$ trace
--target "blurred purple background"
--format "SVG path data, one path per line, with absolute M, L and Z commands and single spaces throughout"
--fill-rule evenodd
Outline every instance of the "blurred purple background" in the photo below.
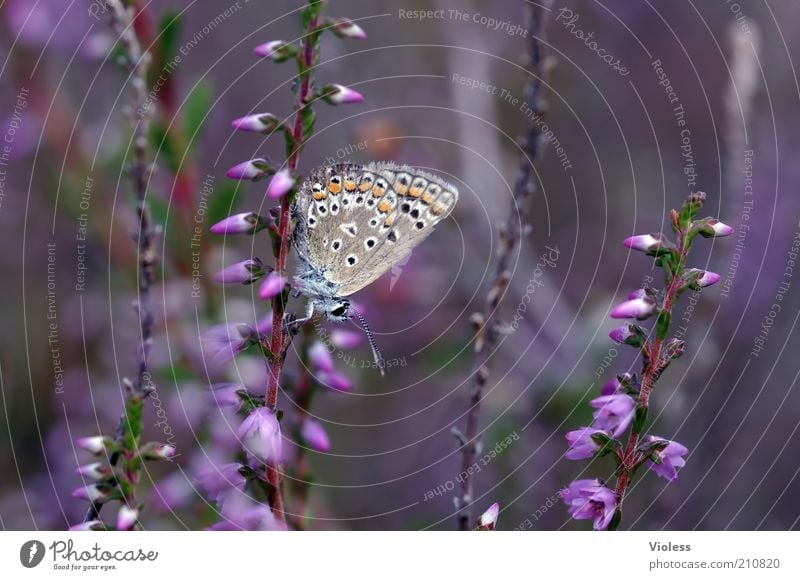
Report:
M 678 309 L 688 353 L 665 373 L 654 394 L 654 431 L 689 447 L 688 463 L 671 486 L 650 473 L 639 479 L 626 503 L 626 525 L 638 529 L 797 529 L 800 513 L 797 359 L 798 282 L 792 279 L 792 243 L 800 230 L 798 49 L 796 2 L 556 2 L 546 30 L 555 65 L 549 82 L 547 124 L 554 133 L 537 165 L 538 187 L 531 213 L 532 232 L 513 261 L 515 271 L 502 313 L 510 321 L 526 293 L 532 297 L 516 331 L 504 337 L 494 357 L 481 419 L 484 453 L 510 437 L 511 441 L 475 477 L 477 511 L 500 501 L 499 529 L 580 529 L 554 495 L 587 466 L 564 461 L 564 433 L 589 420 L 588 401 L 613 374 L 628 370 L 634 358 L 608 341 L 610 307 L 655 273 L 649 260 L 620 246 L 625 236 L 662 230 L 665 216 L 692 188 L 708 192 L 707 212 L 738 228 L 732 237 L 696 245 L 692 265 L 720 272 L 723 281 Z M 372 361 L 365 342 L 350 351 L 354 368 L 337 359 L 337 368 L 354 383 L 351 393 L 320 392 L 311 410 L 330 434 L 331 452 L 312 452 L 311 529 L 455 529 L 452 487 L 461 463 L 451 426 L 463 426 L 472 358 L 471 313 L 480 308 L 493 266 L 498 221 L 506 215 L 520 154 L 515 142 L 528 121 L 518 103 L 527 77 L 520 63 L 524 2 L 424 1 L 406 3 L 332 0 L 328 13 L 355 18 L 370 36 L 360 43 L 325 37 L 318 82 L 347 84 L 365 95 L 364 104 L 318 108 L 317 131 L 301 156 L 303 173 L 330 159 L 391 160 L 438 170 L 461 188 L 455 213 L 403 264 L 357 295 L 386 357 L 401 362 L 385 379 L 360 364 Z M 138 329 L 131 305 L 136 286 L 133 199 L 122 169 L 131 131 L 125 121 L 126 78 L 114 61 L 114 38 L 89 1 L 8 0 L 0 6 L 0 217 L 2 288 L 0 337 L 0 529 L 63 529 L 81 518 L 87 506 L 69 495 L 81 482 L 74 470 L 88 459 L 71 444 L 76 437 L 114 431 L 122 407 L 121 379 L 133 374 Z M 149 191 L 156 219 L 165 226 L 157 290 L 158 329 L 151 362 L 157 395 L 146 403 L 147 438 L 164 440 L 168 427 L 180 453 L 175 462 L 145 472 L 146 529 L 200 529 L 215 521 L 214 510 L 191 480 L 228 445 L 235 444 L 235 423 L 215 406 L 209 384 L 234 381 L 264 391 L 265 372 L 262 360 L 248 353 L 224 366 L 209 366 L 199 336 L 217 323 L 256 322 L 269 312 L 252 287 L 216 287 L 210 277 L 224 266 L 252 255 L 271 258 L 268 236 L 192 239 L 195 224 L 204 231 L 232 209 L 266 211 L 263 183 L 237 185 L 224 177 L 229 166 L 258 155 L 282 159 L 282 142 L 231 131 L 230 119 L 256 112 L 290 113 L 292 66 L 257 60 L 251 48 L 269 40 L 298 38 L 297 1 L 175 2 L 155 0 L 147 5 L 140 32 L 154 43 L 154 71 L 164 79 L 153 98 L 156 114 L 152 139 L 157 167 Z M 616 71 L 572 32 L 587 32 L 626 69 Z M 442 18 L 404 18 L 408 10 L 439 10 Z M 165 16 L 179 14 L 179 23 L 158 36 Z M 289 381 L 299 366 L 292 352 L 286 368 Z M 291 416 L 291 398 L 281 395 L 280 406 Z M 775 297 L 782 281 L 791 283 L 781 301 Z M 610 464 L 598 462 L 589 473 L 603 474 Z M 763 351 L 754 352 L 754 340 L 766 337 Z M 776 302 L 781 310 L 762 327 Z

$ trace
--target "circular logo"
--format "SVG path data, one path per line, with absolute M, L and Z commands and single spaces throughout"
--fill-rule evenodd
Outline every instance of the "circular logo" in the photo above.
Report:
M 27 568 L 33 568 L 40 564 L 45 555 L 45 547 L 43 543 L 37 540 L 29 540 L 23 544 L 20 550 L 20 560 L 22 565 Z

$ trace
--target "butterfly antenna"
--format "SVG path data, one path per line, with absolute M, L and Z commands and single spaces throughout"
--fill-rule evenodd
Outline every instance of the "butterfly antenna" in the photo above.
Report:
M 371 348 L 375 363 L 380 371 L 381 376 L 386 376 L 386 366 L 384 358 L 377 346 L 374 336 L 369 327 L 363 315 L 358 310 L 354 309 L 352 310 L 359 321 L 368 339 Z

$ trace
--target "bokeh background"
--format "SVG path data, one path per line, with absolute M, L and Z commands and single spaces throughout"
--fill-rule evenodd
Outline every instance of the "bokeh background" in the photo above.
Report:
M 538 186 L 527 221 L 533 227 L 513 259 L 513 276 L 501 313 L 511 321 L 527 292 L 531 302 L 490 361 L 491 373 L 480 417 L 484 451 L 511 440 L 475 477 L 477 511 L 500 501 L 499 529 L 585 529 L 569 519 L 555 493 L 579 474 L 609 475 L 610 465 L 565 462 L 564 433 L 590 420 L 588 401 L 616 373 L 631 370 L 632 355 L 609 342 L 609 311 L 624 295 L 657 274 L 649 260 L 620 246 L 623 237 L 662 230 L 666 213 L 694 189 L 708 192 L 707 212 L 737 228 L 732 237 L 696 244 L 692 264 L 720 272 L 722 282 L 678 308 L 688 352 L 665 373 L 654 394 L 654 431 L 689 447 L 688 463 L 674 485 L 648 474 L 638 480 L 627 501 L 625 525 L 635 529 L 795 529 L 800 521 L 798 339 L 794 331 L 800 311 L 792 241 L 800 234 L 798 76 L 800 4 L 787 1 L 555 1 L 546 32 L 554 66 L 548 81 L 546 122 L 564 151 L 559 156 L 551 139 L 536 165 Z M 508 212 L 526 114 L 519 106 L 527 76 L 521 65 L 524 1 L 332 1 L 328 13 L 355 18 L 370 36 L 363 42 L 324 38 L 318 80 L 349 85 L 366 95 L 364 104 L 318 108 L 317 132 L 301 156 L 303 173 L 329 159 L 390 160 L 438 169 L 461 188 L 457 210 L 409 259 L 358 295 L 386 357 L 403 362 L 385 378 L 359 366 L 371 356 L 364 341 L 335 364 L 353 382 L 352 392 L 321 391 L 311 408 L 333 442 L 330 453 L 311 452 L 310 529 L 455 529 L 453 490 L 461 459 L 450 427 L 464 425 L 472 363 L 471 312 L 482 308 L 497 247 L 497 224 Z M 81 0 L 4 0 L 0 5 L 0 171 L 1 296 L 0 301 L 0 529 L 63 529 L 80 520 L 87 506 L 69 494 L 82 483 L 74 470 L 89 459 L 71 443 L 77 437 L 114 431 L 122 406 L 121 380 L 135 373 L 137 323 L 131 305 L 136 289 L 135 216 L 123 161 L 130 137 L 125 76 L 114 60 L 114 38 L 92 4 Z M 209 385 L 229 381 L 264 391 L 264 362 L 248 353 L 225 365 L 209 365 L 200 336 L 219 323 L 255 322 L 269 313 L 250 287 L 219 287 L 210 279 L 222 266 L 255 254 L 270 259 L 268 236 L 192 239 L 195 224 L 205 230 L 232 209 L 268 211 L 263 184 L 234 183 L 224 177 L 229 166 L 258 155 L 282 159 L 282 143 L 251 134 L 233 134 L 230 119 L 254 112 L 290 113 L 293 67 L 257 60 L 251 48 L 269 40 L 298 38 L 297 2 L 285 0 L 153 2 L 138 2 L 162 82 L 153 99 L 156 113 L 151 140 L 156 167 L 148 192 L 157 221 L 164 226 L 156 295 L 158 322 L 151 363 L 157 394 L 146 404 L 147 437 L 174 440 L 180 454 L 173 463 L 147 470 L 142 484 L 147 503 L 143 524 L 148 529 L 201 529 L 219 519 L 192 479 L 235 445 L 236 421 L 213 405 Z M 621 62 L 615 71 L 573 33 L 581 29 Z M 404 10 L 440 10 L 443 17 L 419 20 L 403 17 Z M 287 383 L 298 373 L 297 357 L 289 353 Z M 654 62 L 659 60 L 673 90 L 662 85 Z M 291 417 L 291 397 L 281 394 L 280 405 Z M 287 433 L 287 465 L 296 445 Z M 481 16 L 506 24 L 495 30 Z

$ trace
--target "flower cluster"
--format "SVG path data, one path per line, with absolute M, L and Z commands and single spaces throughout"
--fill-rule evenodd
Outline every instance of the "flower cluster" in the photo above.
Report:
M 141 507 L 135 500 L 134 490 L 138 476 L 138 465 L 143 461 L 171 460 L 175 456 L 176 450 L 174 446 L 153 442 L 142 445 L 137 449 L 129 449 L 132 442 L 130 430 L 126 428 L 126 435 L 120 440 L 101 435 L 76 439 L 76 446 L 101 460 L 83 465 L 76 469 L 84 484 L 72 492 L 73 497 L 91 502 L 94 515 L 71 527 L 70 530 L 133 530 L 138 523 Z M 119 501 L 120 505 L 114 526 L 108 525 L 99 518 L 99 508 L 110 501 Z M 128 403 L 129 411 L 132 404 Z
M 671 222 L 676 240 L 672 241 L 662 233 L 631 236 L 624 241 L 624 246 L 652 257 L 665 274 L 665 287 L 660 290 L 648 287 L 634 291 L 609 313 L 612 318 L 631 321 L 612 330 L 609 335 L 614 342 L 631 346 L 639 350 L 642 360 L 641 378 L 631 373 L 622 373 L 603 386 L 599 396 L 589 402 L 594 410 L 592 424 L 567 433 L 568 450 L 564 457 L 573 461 L 611 455 L 615 461 L 615 485 L 611 487 L 601 479 L 585 479 L 574 481 L 563 496 L 572 517 L 579 520 L 592 518 L 595 530 L 616 529 L 622 517 L 622 503 L 633 476 L 640 466 L 645 465 L 657 475 L 671 481 L 676 480 L 678 469 L 684 466 L 688 449 L 679 443 L 653 435 L 644 436 L 651 390 L 671 361 L 680 357 L 684 351 L 684 341 L 668 337 L 673 306 L 685 290 L 698 291 L 720 280 L 719 274 L 685 266 L 693 240 L 699 235 L 705 237 L 722 237 L 732 233 L 732 228 L 713 218 L 695 219 L 705 200 L 705 193 L 697 192 L 689 195 L 680 211 L 671 210 Z M 654 327 L 648 331 L 638 323 L 652 318 L 656 320 Z M 627 443 L 622 443 L 627 432 Z
M 291 237 L 291 205 L 301 179 L 297 171 L 300 152 L 313 131 L 315 116 L 312 105 L 320 101 L 333 105 L 363 102 L 363 96 L 353 89 L 340 84 L 316 85 L 314 75 L 321 35 L 330 32 L 341 38 L 364 39 L 365 31 L 350 19 L 324 17 L 325 2 L 309 0 L 300 15 L 304 31 L 300 44 L 274 40 L 255 46 L 255 55 L 273 62 L 294 62 L 298 70 L 293 114 L 286 120 L 270 112 L 251 113 L 232 121 L 233 129 L 267 136 L 281 135 L 288 155 L 284 163 L 277 165 L 264 158 L 249 159 L 230 168 L 226 175 L 233 180 L 269 181 L 264 194 L 268 201 L 281 204 L 264 216 L 252 211 L 235 213 L 212 226 L 211 232 L 218 235 L 253 235 L 265 230 L 270 235 L 275 258 L 274 267 L 255 256 L 227 266 L 214 277 L 217 283 L 247 285 L 258 283 L 258 297 L 271 302 L 272 314 L 255 327 L 246 324 L 222 325 L 209 330 L 204 340 L 214 363 L 225 362 L 247 350 L 259 349 L 268 364 L 266 396 L 256 396 L 236 384 L 216 389 L 220 405 L 232 406 L 243 419 L 237 433 L 242 453 L 241 461 L 198 474 L 197 482 L 217 504 L 225 521 L 214 528 L 277 529 L 286 527 L 282 504 L 280 477 L 284 455 L 281 430 L 282 413 L 276 408 L 279 385 L 287 392 L 295 394 L 300 417 L 291 430 L 310 449 L 326 453 L 330 448 L 330 440 L 321 423 L 308 417 L 313 385 L 326 386 L 338 391 L 349 391 L 352 387 L 348 378 L 335 370 L 332 357 L 323 343 L 305 345 L 301 373 L 315 376 L 295 378 L 294 384 L 280 375 L 290 342 L 298 327 L 286 324 L 284 312 L 290 284 L 284 274 Z M 246 493 L 251 488 L 260 488 L 267 497 L 269 507 L 258 504 Z

